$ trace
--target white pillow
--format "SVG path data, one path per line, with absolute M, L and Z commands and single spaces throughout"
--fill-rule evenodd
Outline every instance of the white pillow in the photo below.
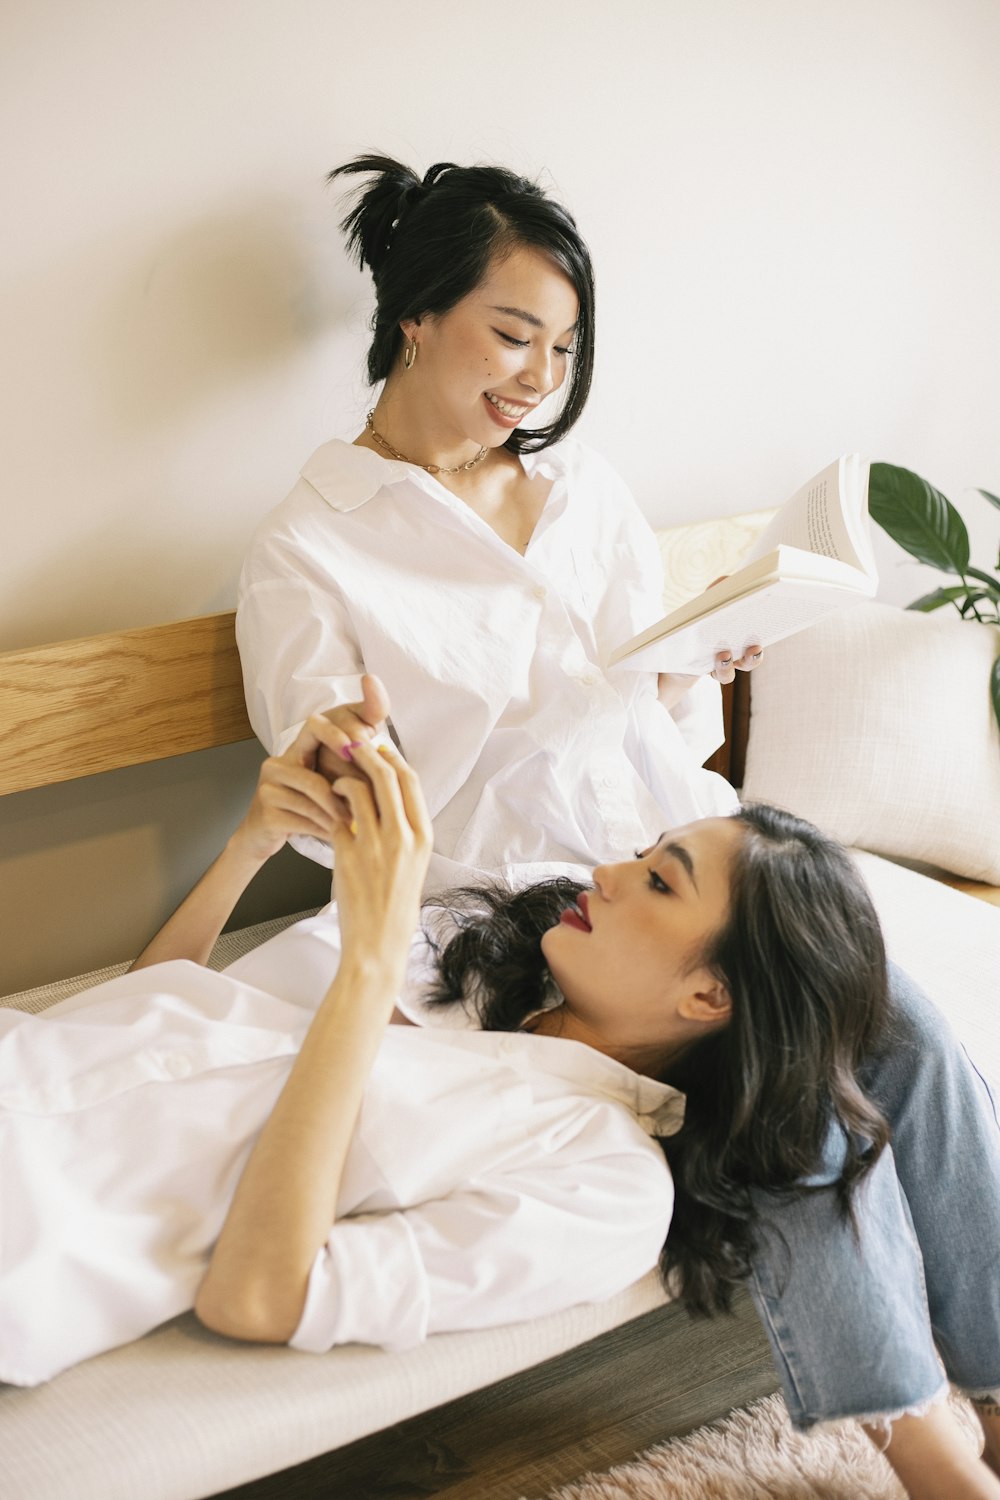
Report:
M 834 615 L 768 649 L 752 677 L 751 719 L 743 797 L 778 804 L 813 822 L 845 843 L 901 859 L 927 863 L 972 879 L 1000 884 L 1000 734 L 990 703 L 989 682 L 992 664 L 1000 652 L 1000 628 L 866 602 Z

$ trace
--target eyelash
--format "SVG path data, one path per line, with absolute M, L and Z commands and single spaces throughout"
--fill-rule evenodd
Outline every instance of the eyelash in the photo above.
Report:
M 524 348 L 528 346 L 529 340 L 520 340 L 510 335 L 499 330 L 496 330 L 500 338 L 509 345 L 516 348 Z M 565 356 L 570 356 L 575 352 L 572 347 L 562 346 L 555 346 L 555 353 Z
M 649 883 L 651 889 L 660 893 L 668 894 L 672 894 L 672 888 L 663 880 L 661 876 L 651 869 L 649 872 Z M 643 860 L 650 851 L 640 851 L 634 851 L 636 860 Z

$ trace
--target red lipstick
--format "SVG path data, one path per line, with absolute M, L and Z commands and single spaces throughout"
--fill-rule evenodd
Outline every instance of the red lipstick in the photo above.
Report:
M 592 932 L 586 893 L 582 893 L 577 899 L 576 906 L 567 908 L 562 912 L 559 923 L 564 924 L 584 933 Z

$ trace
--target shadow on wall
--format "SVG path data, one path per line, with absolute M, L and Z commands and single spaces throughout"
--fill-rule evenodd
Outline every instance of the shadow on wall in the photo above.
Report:
M 0 799 L 0 909 L 4 934 L 0 960 L 0 994 L 30 987 L 134 957 L 216 856 L 249 802 L 264 752 L 254 740 L 14 794 Z M 265 866 L 238 904 L 230 925 L 236 927 L 324 904 L 330 896 L 330 873 L 287 847 Z
M 334 216 L 311 223 L 296 200 L 267 199 L 236 207 L 189 225 L 161 243 L 117 282 L 116 296 L 106 309 L 99 339 L 109 386 L 108 403 L 119 424 L 128 429 L 173 422 L 212 394 L 292 360 L 316 340 L 355 322 L 361 281 L 339 253 Z
M 31 432 L 45 412 L 49 422 L 31 453 L 29 494 L 11 517 L 6 557 L 0 560 L 0 643 L 3 649 L 231 607 L 245 538 L 233 539 L 234 493 L 246 497 L 247 535 L 261 509 L 281 498 L 282 488 L 254 491 L 253 445 L 258 442 L 265 463 L 282 444 L 262 428 L 273 410 L 316 388 L 316 358 L 336 363 L 340 344 L 351 370 L 357 365 L 357 333 L 368 307 L 369 286 L 342 254 L 333 199 L 316 192 L 301 199 L 276 195 L 228 204 L 223 211 L 165 231 L 138 224 L 80 246 L 51 265 L 37 265 L 30 282 L 3 292 L 4 309 L 19 310 L 27 342 L 13 419 Z M 216 482 L 228 489 L 228 510 L 206 500 Z M 179 604 L 169 602 L 167 578 L 180 582 Z
M 220 581 L 216 539 L 210 527 L 202 534 L 213 546 L 194 547 L 187 530 L 178 527 L 170 512 L 149 508 L 131 495 L 124 495 L 89 528 L 85 539 L 73 538 L 66 542 L 49 541 L 42 565 L 4 585 L 4 621 L 0 639 L 0 650 L 13 650 L 195 615 L 208 614 L 232 608 L 242 558 L 237 549 Z M 163 599 L 165 579 L 184 579 L 184 606 L 178 609 L 162 603 L 151 609 L 150 600 Z

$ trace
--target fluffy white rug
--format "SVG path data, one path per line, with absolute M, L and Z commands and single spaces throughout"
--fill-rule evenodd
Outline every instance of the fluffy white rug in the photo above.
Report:
M 547 1500 L 906 1500 L 889 1464 L 854 1422 L 837 1423 L 808 1434 L 798 1433 L 790 1424 L 781 1394 L 763 1399 L 687 1436 L 652 1448 L 635 1461 L 558 1489 Z M 971 1406 L 955 1395 L 951 1401 L 971 1445 L 979 1452 L 982 1434 Z

